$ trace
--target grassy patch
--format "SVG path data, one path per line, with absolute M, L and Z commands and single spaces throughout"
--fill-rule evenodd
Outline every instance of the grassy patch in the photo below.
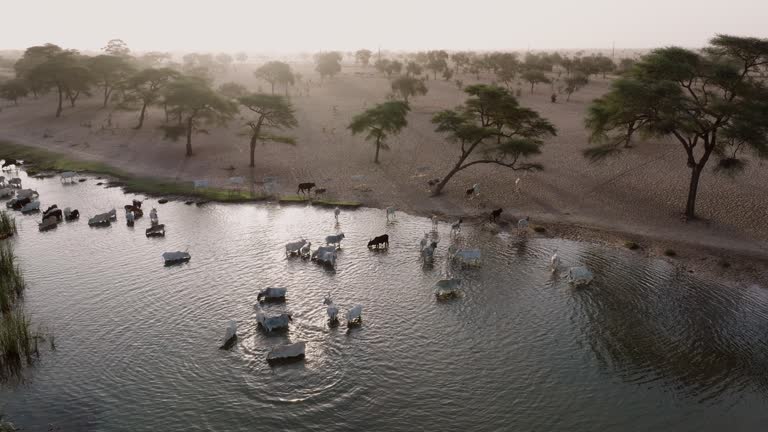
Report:
M 299 195 L 288 195 L 280 197 L 279 202 L 285 204 L 306 203 L 310 203 L 315 206 L 326 207 L 335 207 L 352 209 L 360 207 L 362 205 L 360 202 L 348 201 L 341 201 L 321 199 L 311 199 L 310 197 Z
M 632 241 L 626 241 L 625 240 L 624 245 L 627 249 L 634 250 L 636 250 L 640 248 L 640 246 L 636 243 Z
M 226 202 L 243 202 L 265 200 L 268 196 L 247 191 L 242 191 L 214 188 L 194 188 L 193 182 L 180 182 L 161 179 L 134 176 L 104 163 L 69 159 L 62 154 L 36 148 L 0 141 L 0 159 L 20 159 L 31 165 L 24 167 L 29 175 L 47 171 L 72 171 L 106 175 L 119 180 L 112 184 L 119 184 L 128 193 L 141 193 L 153 196 L 184 196 L 200 198 L 204 200 Z
M 677 256 L 677 252 L 672 249 L 667 249 L 664 251 L 664 255 L 669 257 L 673 257 Z
M 286 204 L 295 203 L 305 203 L 311 201 L 311 199 L 307 197 L 298 195 L 285 195 L 287 196 L 282 196 L 279 198 L 279 202 L 282 203 L 288 203 Z
M 0 211 L 0 240 L 5 239 L 14 235 L 17 231 L 15 221 L 15 217 L 9 216 L 7 212 L 3 210 L 4 211 Z
M 317 200 L 313 201 L 313 205 L 328 207 L 352 208 L 359 208 L 362 204 L 358 202 L 350 201 L 345 201 L 323 200 Z

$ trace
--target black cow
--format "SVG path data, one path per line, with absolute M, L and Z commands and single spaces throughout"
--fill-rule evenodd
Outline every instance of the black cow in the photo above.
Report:
M 63 214 L 61 209 L 58 209 L 56 205 L 49 207 L 43 214 L 43 223 L 47 218 L 51 217 L 55 217 L 57 221 L 57 222 L 61 222 L 63 219 Z
M 9 166 L 17 166 L 22 164 L 22 161 L 13 159 L 8 159 L 4 161 L 1 168 L 1 169 L 5 169 Z
M 388 248 L 389 238 L 388 234 L 383 234 L 385 235 L 378 236 L 368 242 L 368 248 L 379 248 L 383 246 L 384 247 Z
M 12 205 L 12 209 L 15 210 L 21 210 L 24 206 L 28 204 L 32 201 L 32 197 L 27 197 L 25 198 L 19 199 L 15 201 Z
M 72 210 L 66 217 L 66 220 L 69 221 L 73 221 L 79 219 L 80 213 L 79 215 L 79 210 L 75 209 L 76 210 Z
M 490 218 L 489 218 L 491 222 L 495 222 L 500 216 L 503 211 L 502 207 L 498 209 L 494 210 L 490 213 Z
M 297 194 L 300 193 L 310 193 L 312 188 L 313 188 L 317 185 L 316 184 L 311 182 L 306 182 L 308 183 L 301 183 L 298 185 Z

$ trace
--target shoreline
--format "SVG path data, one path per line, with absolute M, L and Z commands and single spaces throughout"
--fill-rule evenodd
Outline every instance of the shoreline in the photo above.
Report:
M 534 234 L 546 237 L 588 242 L 621 249 L 630 249 L 628 245 L 635 245 L 634 252 L 645 256 L 666 260 L 681 270 L 710 277 L 728 285 L 751 284 L 768 285 L 768 255 L 765 251 L 744 245 L 735 248 L 733 242 L 712 243 L 718 238 L 718 233 L 712 231 L 709 241 L 698 239 L 665 238 L 665 233 L 653 235 L 642 231 L 643 227 L 631 226 L 621 229 L 570 220 L 557 220 L 558 214 L 538 214 L 531 224 L 532 228 L 542 227 Z M 364 207 L 383 209 L 381 203 L 373 202 L 331 201 L 293 196 L 269 195 L 224 188 L 195 189 L 191 182 L 178 179 L 148 177 L 118 169 L 104 162 L 86 160 L 73 155 L 0 139 L 0 159 L 5 157 L 30 161 L 31 173 L 72 171 L 110 177 L 110 187 L 121 187 L 125 193 L 138 193 L 154 197 L 164 197 L 176 200 L 192 198 L 225 203 L 265 202 L 286 205 L 296 204 L 329 207 L 339 206 L 349 209 Z M 450 211 L 432 211 L 414 206 L 396 209 L 416 216 L 429 217 L 435 213 L 443 222 L 462 217 L 468 223 L 481 225 L 485 223 L 485 215 L 472 215 L 462 206 L 450 205 Z M 502 231 L 516 222 L 503 214 L 497 227 Z M 427 197 L 431 201 L 440 201 L 442 197 Z M 451 204 L 447 198 L 442 200 L 441 204 Z

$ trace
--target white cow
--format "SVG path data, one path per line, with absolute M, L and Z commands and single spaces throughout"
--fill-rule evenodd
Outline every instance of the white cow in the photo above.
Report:
M 552 273 L 556 272 L 560 264 L 560 259 L 557 252 L 556 248 L 554 252 L 550 259 L 550 266 Z
M 330 323 L 334 323 L 338 321 L 338 307 L 334 303 L 329 294 L 324 300 L 323 304 L 327 306 L 327 313 Z
M 347 316 L 347 323 L 348 327 L 356 326 L 362 324 L 362 311 L 363 309 L 362 305 L 356 305 L 348 311 Z
M 293 242 L 290 242 L 285 245 L 285 251 L 286 255 L 290 255 L 298 253 L 300 253 L 301 249 L 308 243 L 305 239 L 301 239 L 301 240 Z
M 339 247 L 341 242 L 345 237 L 344 233 L 340 233 L 340 234 L 328 236 L 325 239 L 327 245 L 335 245 Z
M 395 207 L 390 206 L 386 208 L 386 214 L 388 223 L 390 220 L 390 215 L 393 219 L 396 218 L 396 211 Z

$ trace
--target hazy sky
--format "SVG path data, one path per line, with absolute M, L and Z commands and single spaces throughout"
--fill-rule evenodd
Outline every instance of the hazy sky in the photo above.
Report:
M 545 0 L 275 0 L 271 1 L 251 0 L 3 0 L 0 9 L 4 17 L 0 26 L 0 48 L 20 48 L 48 42 L 83 50 L 99 49 L 111 38 L 122 38 L 133 50 L 266 51 L 296 51 L 373 49 L 410 50 L 432 48 L 459 49 L 497 49 L 608 48 L 614 40 L 617 48 L 644 48 L 665 45 L 702 46 L 715 32 L 768 37 L 768 0 Z

